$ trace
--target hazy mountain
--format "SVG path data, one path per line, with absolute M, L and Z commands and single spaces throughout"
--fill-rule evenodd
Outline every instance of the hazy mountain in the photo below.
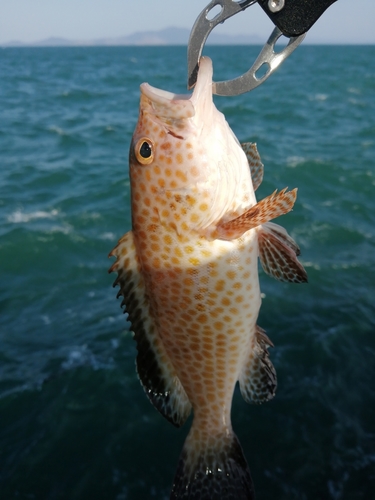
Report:
M 190 30 L 185 28 L 170 27 L 157 31 L 153 31 L 135 32 L 127 36 L 121 37 L 95 39 L 91 40 L 70 40 L 58 37 L 53 37 L 35 42 L 30 43 L 26 43 L 18 41 L 13 41 L 1 44 L 3 46 L 72 46 L 101 46 L 152 45 L 187 45 L 189 37 Z M 207 41 L 207 44 L 224 45 L 232 45 L 263 44 L 265 40 L 256 35 L 233 35 L 219 34 L 212 32 Z

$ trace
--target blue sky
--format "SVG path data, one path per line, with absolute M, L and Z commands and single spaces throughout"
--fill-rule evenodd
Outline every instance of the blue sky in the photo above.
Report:
M 16 40 L 27 42 L 35 41 L 55 36 L 73 39 L 87 39 L 124 36 L 136 31 L 158 30 L 170 26 L 186 27 L 190 29 L 200 11 L 208 4 L 208 0 L 27 0 L 0 0 L 0 43 Z M 375 0 L 339 0 L 330 7 L 309 32 L 306 42 L 349 43 L 375 43 Z M 227 34 L 257 34 L 266 40 L 273 25 L 258 5 L 254 5 L 215 29 Z

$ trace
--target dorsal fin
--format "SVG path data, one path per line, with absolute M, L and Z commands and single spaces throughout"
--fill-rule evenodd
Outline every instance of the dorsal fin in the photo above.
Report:
M 265 272 L 280 281 L 298 283 L 302 283 L 307 282 L 307 274 L 304 268 L 297 258 L 300 253 L 300 249 L 294 241 L 288 234 L 285 229 L 278 225 L 273 223 L 267 223 L 262 225 L 258 233 L 259 255 L 260 261 Z
M 277 380 L 275 368 L 269 358 L 268 347 L 273 345 L 263 329 L 256 325 L 256 331 L 253 340 L 252 350 L 250 356 L 242 370 L 239 380 L 241 393 L 246 402 L 251 403 L 260 404 L 273 398 L 275 394 L 277 386 Z
M 264 171 L 264 166 L 261 160 L 257 147 L 255 143 L 248 142 L 246 143 L 242 143 L 241 146 L 246 155 L 249 164 L 254 191 L 256 191 L 263 179 Z
M 121 238 L 118 244 L 109 255 L 118 257 L 108 272 L 117 271 L 118 275 L 113 285 L 121 285 L 117 297 L 124 296 L 121 306 L 125 306 L 129 316 L 137 346 L 138 353 L 136 361 L 138 374 L 142 385 L 151 402 L 164 417 L 176 426 L 181 426 L 188 417 L 191 411 L 191 404 L 174 370 L 160 338 L 157 334 L 157 327 L 153 321 L 143 279 L 138 260 L 132 230 Z

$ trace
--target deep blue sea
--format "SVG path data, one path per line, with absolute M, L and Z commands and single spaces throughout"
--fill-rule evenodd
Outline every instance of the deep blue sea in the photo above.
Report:
M 107 254 L 131 226 L 127 153 L 138 113 L 139 85 L 143 82 L 171 91 L 186 93 L 186 49 L 182 47 L 12 48 L 0 50 L 0 499 L 136 500 L 167 499 L 189 422 L 178 431 L 151 407 L 137 379 L 134 362 L 136 350 L 112 282 Z M 282 284 L 259 272 L 264 296 L 259 322 L 276 346 L 270 354 L 278 374 L 279 386 L 274 400 L 262 406 L 247 405 L 236 391 L 233 406 L 233 423 L 250 466 L 258 500 L 370 500 L 375 498 L 375 46 L 301 46 L 272 77 L 253 92 L 231 98 L 214 98 L 241 142 L 256 141 L 265 167 L 265 178 L 257 193 L 259 199 L 287 186 L 300 188 L 294 210 L 279 221 L 301 246 L 301 259 L 309 274 L 308 285 Z M 217 80 L 235 77 L 248 69 L 260 47 L 208 47 Z

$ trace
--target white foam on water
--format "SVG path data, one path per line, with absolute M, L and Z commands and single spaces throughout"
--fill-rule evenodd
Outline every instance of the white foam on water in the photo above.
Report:
M 349 93 L 357 94 L 357 95 L 361 94 L 361 90 L 357 88 L 353 87 L 350 87 L 347 89 Z
M 324 101 L 328 99 L 328 95 L 326 94 L 321 94 L 319 93 L 315 95 L 315 100 L 320 101 Z
M 287 165 L 287 167 L 294 168 L 295 168 L 306 161 L 306 160 L 304 157 L 300 156 L 289 156 L 286 161 Z
M 17 224 L 18 223 L 27 223 L 34 220 L 41 219 L 53 219 L 59 214 L 58 210 L 54 209 L 50 211 L 36 211 L 28 213 L 24 212 L 20 209 L 18 209 L 8 216 L 7 219 L 8 222 Z
M 54 132 L 59 135 L 61 136 L 68 135 L 64 130 L 57 126 L 53 125 L 48 128 L 49 131 Z
M 114 241 L 116 238 L 115 234 L 111 232 L 104 232 L 106 233 L 102 233 L 99 237 L 101 240 L 108 241 Z

